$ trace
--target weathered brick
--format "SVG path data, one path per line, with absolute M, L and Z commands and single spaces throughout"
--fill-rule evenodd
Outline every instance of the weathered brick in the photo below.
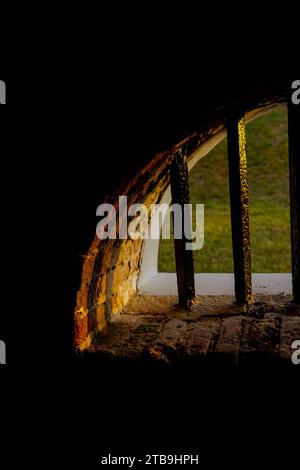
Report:
M 279 324 L 274 318 L 269 320 L 259 320 L 252 325 L 251 336 L 251 344 L 254 349 L 260 352 L 268 354 L 277 354 L 279 347 Z
M 246 361 L 250 363 L 254 361 L 258 365 L 262 365 L 278 357 L 279 351 L 279 322 L 276 318 L 270 319 L 252 319 L 246 318 L 243 322 L 243 330 L 239 355 L 239 363 Z
M 179 338 L 182 331 L 186 326 L 186 324 L 184 321 L 174 318 L 166 323 L 163 328 L 156 340 L 156 344 L 166 345 L 167 346 L 172 347 L 170 346 L 175 346 Z
M 106 275 L 102 275 L 104 276 L 100 276 L 99 279 L 97 286 L 97 302 L 99 305 L 105 302 L 106 300 L 106 288 L 107 282 Z
M 240 343 L 242 331 L 242 325 L 243 317 L 240 316 L 236 317 L 230 317 L 223 320 L 221 330 L 216 343 L 214 352 L 231 356 L 235 362 L 237 360 L 240 347 Z
M 88 335 L 88 316 L 83 317 L 85 318 L 78 319 L 76 320 L 75 327 L 75 346 L 78 347 L 82 343 L 83 343 Z
M 105 308 L 105 304 L 100 304 L 102 305 L 97 305 L 96 311 L 97 321 L 97 326 L 99 331 L 102 332 L 106 327 Z
M 220 320 L 207 320 L 202 322 L 198 322 L 190 325 L 186 331 L 180 338 L 178 342 L 182 348 L 185 354 L 189 355 L 193 355 L 204 356 L 209 352 L 210 346 L 217 335 L 220 327 Z

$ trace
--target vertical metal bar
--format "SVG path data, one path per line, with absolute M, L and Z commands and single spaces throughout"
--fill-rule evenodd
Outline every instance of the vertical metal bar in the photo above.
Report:
M 232 236 L 235 282 L 236 301 L 240 304 L 249 304 L 253 303 L 252 286 L 251 263 L 249 222 L 249 204 L 248 181 L 247 156 L 246 147 L 246 129 L 245 120 L 234 117 L 228 120 L 227 126 L 228 146 L 229 176 L 231 212 Z
M 294 105 L 293 103 L 289 103 L 288 108 L 289 132 L 289 161 L 290 183 L 290 198 L 291 220 L 291 240 L 292 262 L 293 290 L 294 300 L 295 304 L 300 304 L 300 105 Z
M 185 234 L 184 225 L 190 222 L 186 220 L 184 224 L 184 217 L 182 217 L 182 235 L 181 239 L 177 239 L 174 236 L 174 243 L 176 264 L 179 304 L 185 308 L 189 307 L 194 303 L 195 299 L 194 261 L 193 252 L 186 249 L 187 240 Z M 189 216 L 184 209 L 185 204 L 190 204 L 189 181 L 187 158 L 183 151 L 181 149 L 175 153 L 171 169 L 171 182 L 172 204 L 177 204 L 181 206 L 181 212 L 187 216 L 190 221 Z

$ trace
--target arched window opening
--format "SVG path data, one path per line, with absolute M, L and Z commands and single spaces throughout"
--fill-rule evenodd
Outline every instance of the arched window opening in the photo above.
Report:
M 253 273 L 291 273 L 290 224 L 289 177 L 288 156 L 288 121 L 286 108 L 281 108 L 255 120 L 247 125 L 248 166 L 250 218 L 252 269 Z M 233 267 L 231 232 L 227 141 L 227 137 L 218 145 L 190 171 L 190 198 L 193 205 L 201 203 L 205 204 L 205 243 L 202 250 L 194 252 L 195 273 L 233 273 Z M 160 245 L 158 263 L 158 271 L 163 273 L 176 271 L 173 240 L 161 240 Z

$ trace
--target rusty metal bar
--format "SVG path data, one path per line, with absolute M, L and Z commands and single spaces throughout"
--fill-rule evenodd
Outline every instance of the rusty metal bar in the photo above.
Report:
M 289 103 L 288 109 L 289 131 L 289 155 L 290 189 L 291 228 L 292 268 L 294 301 L 296 304 L 300 304 L 300 105 L 294 105 L 293 103 Z
M 195 299 L 194 259 L 193 252 L 186 249 L 186 243 L 191 241 L 186 239 L 184 227 L 184 217 L 182 217 L 182 237 L 178 240 L 174 235 L 174 243 L 176 264 L 179 304 L 185 308 L 189 307 L 194 303 Z M 182 213 L 189 217 L 188 218 L 185 223 L 187 224 L 188 220 L 192 221 L 184 208 L 185 204 L 190 204 L 189 181 L 187 158 L 183 150 L 179 149 L 174 155 L 171 170 L 171 182 L 172 204 L 177 204 L 181 206 Z
M 229 175 L 231 214 L 233 252 L 236 300 L 238 304 L 244 304 L 249 305 L 253 302 L 252 287 L 251 261 L 250 244 L 249 219 L 249 204 L 248 181 L 247 156 L 246 145 L 246 129 L 245 120 L 235 117 L 229 119 L 227 125 L 228 147 Z

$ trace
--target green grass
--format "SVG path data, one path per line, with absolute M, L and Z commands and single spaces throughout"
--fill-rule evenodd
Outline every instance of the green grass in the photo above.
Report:
M 288 153 L 287 116 L 286 109 L 281 109 L 256 120 L 247 126 L 249 180 L 250 196 L 250 219 L 252 268 L 253 272 L 291 272 L 290 247 L 290 223 L 289 208 Z M 233 272 L 230 215 L 227 152 L 227 140 L 225 140 L 196 165 L 190 174 L 191 202 L 205 204 L 205 245 L 201 251 L 194 252 L 196 272 L 221 272 L 228 273 Z M 175 264 L 173 244 L 173 240 L 162 240 L 160 244 L 159 261 L 159 272 L 175 272 Z

